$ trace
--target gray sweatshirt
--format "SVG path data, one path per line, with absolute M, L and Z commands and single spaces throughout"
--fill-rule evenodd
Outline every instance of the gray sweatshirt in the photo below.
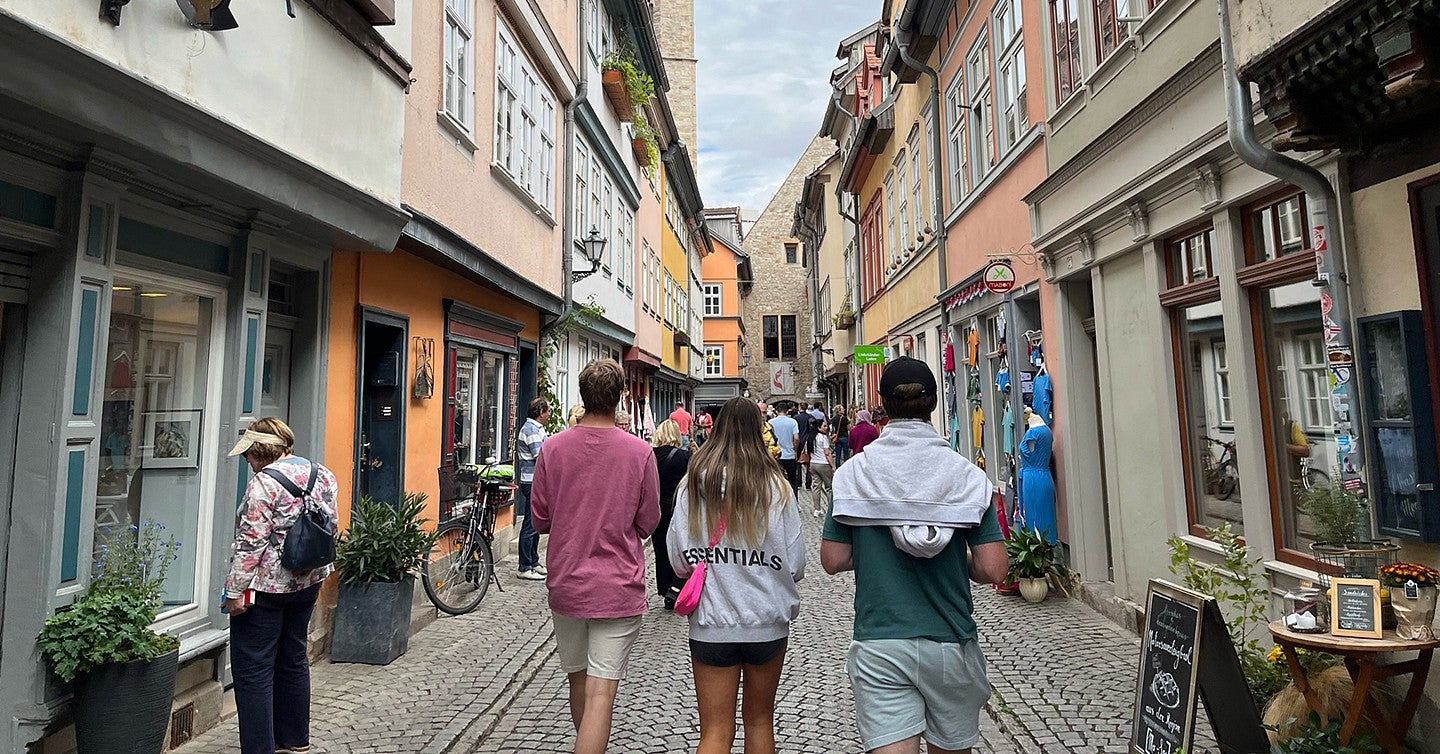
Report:
M 790 624 L 799 612 L 799 595 L 796 583 L 803 577 L 806 555 L 797 503 L 789 488 L 776 487 L 765 540 L 756 547 L 743 546 L 728 530 L 714 549 L 709 547 L 711 531 L 697 537 L 691 533 L 687 481 L 682 481 L 676 496 L 675 512 L 667 534 L 669 557 L 678 577 L 689 577 L 698 562 L 706 561 L 707 573 L 698 609 L 689 616 L 691 640 L 716 643 L 749 643 L 774 641 L 788 637 Z

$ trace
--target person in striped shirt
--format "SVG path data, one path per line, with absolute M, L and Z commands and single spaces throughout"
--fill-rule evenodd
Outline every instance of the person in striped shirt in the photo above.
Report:
M 523 516 L 519 539 L 519 579 L 543 581 L 546 576 L 546 568 L 539 563 L 538 547 L 539 535 L 533 527 L 529 507 L 534 471 L 541 447 L 547 436 L 545 425 L 550 418 L 551 410 L 548 401 L 543 398 L 536 398 L 529 403 L 527 418 L 519 433 L 516 454 L 519 479 L 515 510 L 516 516 Z

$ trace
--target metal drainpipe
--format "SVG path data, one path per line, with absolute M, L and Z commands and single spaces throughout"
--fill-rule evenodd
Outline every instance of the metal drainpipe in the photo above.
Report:
M 859 207 L 859 195 L 849 194 L 855 200 L 855 214 L 847 213 L 844 200 L 846 193 L 838 185 L 835 190 L 837 213 L 853 225 L 856 252 L 853 262 L 853 279 L 857 288 L 847 290 L 847 300 L 852 300 L 851 307 L 856 319 L 852 344 L 864 344 L 864 328 L 861 296 L 860 292 L 863 288 L 861 261 L 861 238 L 860 223 L 858 219 Z M 858 128 L 859 117 L 853 113 L 843 109 L 840 104 L 841 90 L 832 87 L 832 99 L 836 106 L 844 112 L 851 122 L 850 134 L 853 141 Z M 854 404 L 854 386 L 852 382 L 848 386 L 852 394 L 846 398 L 845 404 Z
M 1219 0 L 1220 37 L 1224 82 L 1226 90 L 1229 143 L 1240 158 L 1252 167 L 1298 186 L 1305 192 L 1311 219 L 1311 240 L 1316 252 L 1316 276 L 1314 283 L 1321 291 L 1322 320 L 1326 331 L 1327 360 L 1332 374 L 1343 373 L 1348 380 L 1332 389 L 1334 404 L 1334 431 L 1337 442 L 1337 457 L 1342 479 L 1363 485 L 1363 455 L 1361 443 L 1352 430 L 1352 417 L 1356 417 L 1352 385 L 1355 378 L 1351 316 L 1346 295 L 1346 283 L 1341 261 L 1341 233 L 1330 233 L 1329 216 L 1338 202 L 1334 189 L 1326 177 L 1313 167 L 1264 146 L 1255 136 L 1249 87 L 1238 79 L 1232 38 L 1229 0 Z M 1348 453 L 1343 449 L 1347 443 L 1350 449 Z M 1350 438 L 1343 444 L 1340 438 Z
M 939 290 L 943 293 L 949 289 L 946 245 L 947 231 L 944 227 L 942 214 L 943 192 L 943 177 L 939 169 L 941 144 L 939 128 L 940 88 L 938 71 L 912 57 L 909 50 L 911 31 L 897 28 L 897 48 L 900 59 L 908 66 L 925 74 L 930 80 L 930 92 L 929 99 L 933 123 L 929 130 L 931 155 L 937 168 L 932 174 L 935 241 L 937 245 L 939 280 Z M 942 341 L 941 346 L 942 370 L 944 354 L 943 343 L 950 338 L 949 312 L 944 300 L 940 301 Z M 942 395 L 941 407 L 943 423 L 948 435 L 950 417 L 944 416 L 946 405 Z

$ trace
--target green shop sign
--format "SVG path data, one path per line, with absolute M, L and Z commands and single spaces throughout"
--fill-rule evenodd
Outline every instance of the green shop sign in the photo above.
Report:
M 857 364 L 884 364 L 886 360 L 885 346 L 865 346 L 861 345 L 854 347 L 854 362 Z

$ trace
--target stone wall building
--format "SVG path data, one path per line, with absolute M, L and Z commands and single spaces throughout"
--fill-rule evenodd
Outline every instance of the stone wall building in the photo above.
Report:
M 837 148 L 831 139 L 817 136 L 809 145 L 744 239 L 743 246 L 750 258 L 754 274 L 754 286 L 745 303 L 745 325 L 752 338 L 751 359 L 742 376 L 747 380 L 752 396 L 769 402 L 806 400 L 806 393 L 815 391 L 812 351 L 813 328 L 806 251 L 792 233 L 795 206 L 802 191 L 804 180 L 831 156 Z

